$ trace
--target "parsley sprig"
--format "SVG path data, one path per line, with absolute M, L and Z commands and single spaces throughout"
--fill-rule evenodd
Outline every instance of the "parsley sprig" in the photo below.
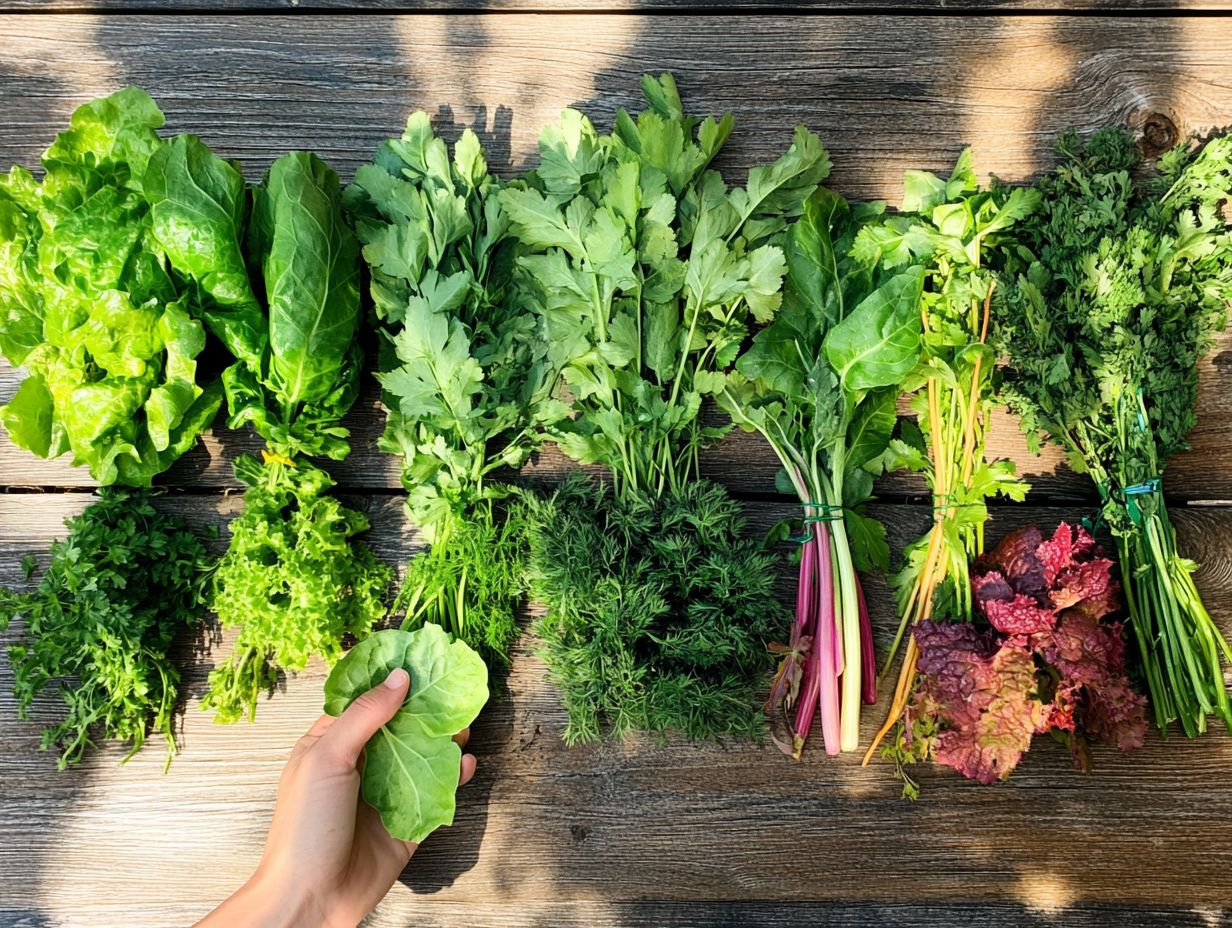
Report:
M 149 732 L 166 740 L 168 765 L 177 748 L 173 728 L 180 674 L 168 655 L 176 636 L 199 620 L 205 604 L 204 590 L 213 563 L 203 543 L 182 519 L 161 513 L 152 503 L 148 492 L 105 489 L 83 513 L 66 521 L 67 535 L 52 544 L 50 566 L 33 590 L 19 591 L 0 588 L 0 631 L 17 620 L 21 626 L 19 641 L 9 649 L 19 710 L 23 718 L 38 695 L 53 688 L 67 707 L 63 720 L 42 730 L 42 749 L 57 748 L 60 769 L 79 761 L 102 740 L 127 743 L 126 761 L 142 747 Z

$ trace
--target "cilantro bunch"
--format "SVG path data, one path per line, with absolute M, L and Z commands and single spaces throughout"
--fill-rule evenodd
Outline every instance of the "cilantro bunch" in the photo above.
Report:
M 22 718 L 38 695 L 51 688 L 62 698 L 66 711 L 63 720 L 42 730 L 42 749 L 57 748 L 59 768 L 78 762 L 101 740 L 127 742 L 127 760 L 141 748 L 149 732 L 165 738 L 168 764 L 175 752 L 174 719 L 180 674 L 168 655 L 176 636 L 199 620 L 212 561 L 202 542 L 181 519 L 160 514 L 144 492 L 108 489 L 80 515 L 66 521 L 67 536 L 52 544 L 50 566 L 35 588 L 26 592 L 0 588 L 0 631 L 17 619 L 23 623 L 18 643 L 9 648 L 15 693 Z
M 947 179 L 919 170 L 905 174 L 902 211 L 861 228 L 853 247 L 868 262 L 891 268 L 919 268 L 923 273 L 921 356 L 916 370 L 904 381 L 915 419 L 903 421 L 882 462 L 887 470 L 907 469 L 923 474 L 932 493 L 931 529 L 905 549 L 903 567 L 891 578 L 901 622 L 882 672 L 887 673 L 906 629 L 938 612 L 967 623 L 972 619 L 969 573 L 972 560 L 982 554 L 988 499 L 999 495 L 1021 502 L 1028 487 L 1014 478 L 1014 462 L 985 460 L 985 425 L 1000 381 L 988 335 L 997 269 L 1004 264 L 1006 251 L 1014 246 L 1015 225 L 1034 209 L 1040 196 L 1027 188 L 981 190 L 974 172 L 971 150 L 966 148 Z M 866 764 L 909 702 L 918 652 L 915 638 L 910 636 L 888 717 L 866 751 Z
M 1035 445 L 1042 435 L 1066 448 L 1073 467 L 1092 476 L 1102 499 L 1101 515 L 1115 535 L 1132 627 L 1158 726 L 1177 720 L 1191 738 L 1205 730 L 1208 715 L 1216 715 L 1232 729 L 1232 710 L 1220 660 L 1232 660 L 1232 650 L 1207 612 L 1192 578 L 1196 565 L 1178 553 L 1161 481 L 1168 457 L 1184 448 L 1195 419 L 1198 362 L 1223 324 L 1232 295 L 1232 232 L 1222 213 L 1232 193 L 1232 137 L 1218 137 L 1202 145 L 1182 145 L 1161 157 L 1154 177 L 1139 176 L 1139 155 L 1125 131 L 1107 128 L 1083 143 L 1072 132 L 1059 139 L 1060 165 L 1036 183 L 1042 205 L 1020 228 L 1021 259 L 1001 277 L 1005 299 L 997 318 L 997 342 L 1010 360 L 1004 394 Z
M 230 546 L 215 574 L 215 610 L 222 626 L 240 628 L 235 651 L 212 672 L 204 702 L 222 723 L 253 715 L 259 696 L 273 685 L 280 670 L 299 671 L 314 654 L 331 661 L 341 656 L 343 635 L 363 637 L 384 613 L 381 598 L 391 572 L 352 537 L 368 527 L 367 518 L 325 495 L 334 482 L 307 459 L 309 455 L 340 459 L 348 453 L 347 429 L 339 423 L 356 398 L 363 353 L 355 337 L 360 316 L 358 243 L 343 219 L 338 176 L 314 155 L 296 152 L 277 159 L 260 184 L 249 188 L 236 166 L 219 158 L 195 137 L 181 136 L 152 163 L 148 192 L 155 217 L 154 231 L 174 270 L 191 285 L 191 305 L 235 358 L 222 376 L 232 428 L 249 423 L 266 442 L 261 461 L 242 456 L 234 468 L 247 487 L 244 513 L 233 523 Z
M 361 167 L 346 196 L 371 274 L 371 293 L 382 336 L 380 381 L 388 417 L 380 448 L 401 456 L 409 511 L 431 547 L 411 562 L 398 604 L 406 609 L 404 629 L 435 622 L 477 649 L 490 664 L 505 664 L 516 633 L 516 608 L 524 591 L 525 533 L 518 507 L 505 505 L 516 488 L 490 478 L 501 469 L 518 469 L 541 441 L 541 428 L 562 418 L 567 408 L 552 396 L 555 382 L 539 320 L 512 282 L 517 245 L 499 198 L 502 183 L 490 173 L 478 138 L 468 129 L 459 137 L 451 159 L 445 142 L 434 134 L 427 113 L 413 113 L 401 138 L 382 143 L 372 164 Z
M 993 552 L 975 561 L 970 577 L 978 622 L 922 620 L 912 628 L 919 651 L 919 681 L 905 710 L 897 742 L 882 750 L 898 763 L 906 798 L 916 798 L 919 789 L 902 765 L 932 759 L 987 785 L 1007 778 L 1038 733 L 1055 732 L 1069 744 L 1077 767 L 1090 771 L 1090 740 L 1104 741 L 1126 751 L 1142 746 L 1147 726 L 1144 698 L 1134 691 L 1126 674 L 1123 624 L 1109 618 L 1121 610 L 1117 584 L 1111 578 L 1112 565 L 1083 527 L 1073 530 L 1063 522 L 1048 540 L 1032 525 L 1009 534 Z
M 789 150 L 777 162 L 751 170 L 746 187 L 730 188 L 709 165 L 733 129 L 732 117 L 699 119 L 685 114 L 674 80 L 666 75 L 642 81 L 649 107 L 635 118 L 621 110 L 611 134 L 599 134 L 585 115 L 569 109 L 540 135 L 540 168 L 498 195 L 515 233 L 529 253 L 519 256 L 517 284 L 543 327 L 549 370 L 560 370 L 561 395 L 570 400 L 571 416 L 544 426 L 547 435 L 577 462 L 605 467 L 611 477 L 611 494 L 564 489 L 533 511 L 531 550 L 532 589 L 549 607 L 538 627 L 546 662 L 570 709 L 570 738 L 596 738 L 606 725 L 617 731 L 678 729 L 698 738 L 750 731 L 741 694 L 761 675 L 762 661 L 748 658 L 765 625 L 746 626 L 728 646 L 720 646 L 704 627 L 728 628 L 730 580 L 756 561 L 754 542 L 733 537 L 740 526 L 714 502 L 724 491 L 696 487 L 698 452 L 730 429 L 702 424 L 702 402 L 717 395 L 753 324 L 770 322 L 780 304 L 785 261 L 778 239 L 828 170 L 829 161 L 816 137 L 800 127 Z M 694 679 L 701 690 L 718 681 L 713 712 L 692 714 L 685 694 Z M 569 526 L 613 539 L 601 549 L 566 546 Z M 671 641 L 680 663 L 660 665 L 650 641 Z M 659 586 L 688 588 L 689 600 L 663 599 Z M 627 640 L 600 633 L 629 621 Z M 637 513 L 637 531 L 622 526 Z M 662 535 L 665 544 L 642 543 Z M 722 688 L 738 698 L 722 700 Z M 763 608 L 774 614 L 769 594 Z

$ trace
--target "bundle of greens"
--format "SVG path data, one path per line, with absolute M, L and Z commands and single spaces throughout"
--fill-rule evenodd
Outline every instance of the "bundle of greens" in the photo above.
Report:
M 997 319 L 997 340 L 1010 360 L 1005 396 L 1035 444 L 1041 434 L 1065 447 L 1074 468 L 1091 476 L 1100 491 L 1103 516 L 1116 539 L 1132 628 L 1159 728 L 1176 719 L 1191 738 L 1205 730 L 1208 715 L 1216 715 L 1232 730 L 1232 710 L 1220 660 L 1232 659 L 1232 650 L 1207 612 L 1191 577 L 1197 565 L 1179 555 L 1160 480 L 1168 458 L 1184 447 L 1195 417 L 1198 362 L 1225 321 L 1232 294 L 1232 234 L 1222 212 L 1232 192 L 1232 136 L 1216 138 L 1204 145 L 1182 145 L 1161 157 L 1156 177 L 1138 180 L 1139 156 L 1127 132 L 1107 128 L 1083 143 L 1071 132 L 1060 139 L 1061 164 L 1038 182 L 1042 206 L 1019 229 L 1026 253 L 1018 267 L 1003 276 L 1004 306 Z
M 431 549 L 411 562 L 397 607 L 406 607 L 404 630 L 435 622 L 472 646 L 493 666 L 505 665 L 517 630 L 515 609 L 524 592 L 525 533 L 518 507 L 501 505 L 516 489 L 488 477 L 500 468 L 519 468 L 540 442 L 541 427 L 561 419 L 567 407 L 550 396 L 555 385 L 536 317 L 511 282 L 517 245 L 499 201 L 500 182 L 490 174 L 478 138 L 468 129 L 461 134 L 451 161 L 445 143 L 433 133 L 427 113 L 412 114 L 402 138 L 381 144 L 374 163 L 360 168 L 346 196 L 371 273 L 371 293 L 383 334 L 380 375 L 388 421 L 380 447 L 401 456 L 409 509 Z
M 362 354 L 355 337 L 360 312 L 357 241 L 342 219 L 340 187 L 335 173 L 311 154 L 291 153 L 277 160 L 251 196 L 237 166 L 216 157 L 195 137 L 182 135 L 151 159 L 146 189 L 154 219 L 153 231 L 175 271 L 190 283 L 190 304 L 236 359 L 222 376 L 232 428 L 250 423 L 266 442 L 262 462 L 241 457 L 234 470 L 247 487 L 244 513 L 233 523 L 231 543 L 216 572 L 214 608 L 223 627 L 240 627 L 234 653 L 212 672 L 204 702 L 222 723 L 254 715 L 258 696 L 273 685 L 280 671 L 300 671 L 314 653 L 332 662 L 341 655 L 344 634 L 363 637 L 383 614 L 382 597 L 391 572 L 352 537 L 368 527 L 368 519 L 326 495 L 333 480 L 305 459 L 308 455 L 340 459 L 348 453 L 347 430 L 338 423 L 356 399 Z
M 0 631 L 17 618 L 24 623 L 19 642 L 9 649 L 19 710 L 24 719 L 33 699 L 49 687 L 56 687 L 68 710 L 64 720 L 43 730 L 41 748 L 57 747 L 60 769 L 81 760 L 98 739 L 128 742 L 127 760 L 141 748 L 149 731 L 166 738 L 168 765 L 176 749 L 173 725 L 179 674 L 167 655 L 175 636 L 196 621 L 204 605 L 204 592 L 211 561 L 200 539 L 179 519 L 160 514 L 142 493 L 106 489 L 82 514 L 66 521 L 68 536 L 52 544 L 50 566 L 34 590 L 19 592 L 0 587 Z
M 771 727 L 778 745 L 798 759 L 814 719 L 820 711 L 824 747 L 832 755 L 858 746 L 860 705 L 875 701 L 875 668 L 871 630 L 856 569 L 889 568 L 884 527 L 861 511 L 871 496 L 874 473 L 879 473 L 895 421 L 895 405 L 904 378 L 915 368 L 920 352 L 922 268 L 886 272 L 877 262 L 863 264 L 853 246 L 858 230 L 881 212 L 880 203 L 853 208 L 837 194 L 823 188 L 812 195 L 786 237 L 787 278 L 783 308 L 739 359 L 719 394 L 720 403 L 743 429 L 760 432 L 781 460 L 787 482 L 805 509 L 795 623 L 766 707 L 772 715 L 795 718 Z
M 338 717 L 357 697 L 383 682 L 394 669 L 405 668 L 411 681 L 407 697 L 395 716 L 378 730 L 365 747 L 361 789 L 364 800 L 377 811 L 387 832 L 398 840 L 421 842 L 438 827 L 452 825 L 462 751 L 452 738 L 475 720 L 488 698 L 486 665 L 474 651 L 433 623 L 425 623 L 414 631 L 382 630 L 359 643 L 335 665 L 325 683 L 325 713 Z
M 975 562 L 969 579 L 980 622 L 923 620 L 912 627 L 919 649 L 919 677 L 896 742 L 882 750 L 897 763 L 906 798 L 918 797 L 918 786 L 907 774 L 903 765 L 932 759 L 987 785 L 1007 778 L 1037 733 L 1054 732 L 1069 744 L 1078 768 L 1090 771 L 1089 740 L 1100 740 L 1126 751 L 1142 746 L 1147 726 L 1144 697 L 1134 692 L 1125 673 L 1123 625 L 1106 618 L 1120 610 L 1117 584 L 1111 579 L 1111 564 L 1082 527 L 1074 531 L 1063 522 L 1047 541 L 1033 525 L 1010 534 L 993 552 Z
M 995 361 L 988 338 L 996 269 L 1003 263 L 1003 251 L 1013 245 L 1013 228 L 1038 202 L 1038 192 L 1026 189 L 981 191 L 969 149 L 963 151 L 948 180 L 920 170 L 905 174 L 902 212 L 861 228 L 853 248 L 868 263 L 894 268 L 919 267 L 924 274 L 922 351 L 918 368 L 904 383 L 917 421 L 905 420 L 884 459 L 886 470 L 906 469 L 923 473 L 934 499 L 931 530 L 906 548 L 904 566 L 892 577 L 901 623 L 881 673 L 888 673 L 906 628 L 939 612 L 961 621 L 972 620 L 969 575 L 971 561 L 982 553 L 988 498 L 1000 495 L 1021 502 L 1027 485 L 1015 480 L 1013 462 L 985 460 L 985 424 L 997 387 Z M 918 653 L 915 637 L 910 638 L 886 721 L 871 742 L 863 759 L 867 765 L 884 736 L 893 728 L 909 701 Z
M 149 165 L 169 144 L 157 135 L 163 116 L 147 93 L 132 87 L 80 107 L 44 156 L 41 182 L 20 166 L 0 177 L 0 354 L 29 372 L 0 418 L 14 443 L 48 459 L 68 453 L 101 484 L 146 487 L 193 444 L 215 416 L 224 393 L 217 377 L 203 378 L 197 364 L 208 340 L 183 281 L 172 272 L 153 232 L 154 215 L 144 194 L 150 182 Z M 149 728 L 167 737 L 170 758 L 177 674 L 165 655 L 172 638 L 203 609 L 200 593 L 206 554 L 181 521 L 160 515 L 144 493 L 115 493 L 67 523 L 69 534 L 52 548 L 52 566 L 34 592 L 0 592 L 0 623 L 23 617 L 22 643 L 12 650 L 16 694 L 23 713 L 36 693 L 56 680 L 70 711 L 63 723 L 44 731 L 44 746 L 61 745 L 61 766 L 80 760 L 97 736 L 129 742 L 136 752 Z
M 829 162 L 817 138 L 800 127 L 790 148 L 776 163 L 751 170 L 746 188 L 731 188 L 708 166 L 732 131 L 732 118 L 698 120 L 685 114 L 672 77 L 642 80 L 649 108 L 635 119 L 621 110 L 611 135 L 598 135 L 586 117 L 571 109 L 540 135 L 541 166 L 523 183 L 501 190 L 500 201 L 528 254 L 519 258 L 520 284 L 544 327 L 550 369 L 560 369 L 574 415 L 546 429 L 566 454 L 582 464 L 600 464 L 611 473 L 611 489 L 587 491 L 572 484 L 531 509 L 531 589 L 549 608 L 538 628 L 550 673 L 562 687 L 570 715 L 569 740 L 596 738 L 606 724 L 614 731 L 678 729 L 700 738 L 755 730 L 743 699 L 765 671 L 764 635 L 778 619 L 767 584 L 760 617 L 738 625 L 746 605 L 730 606 L 727 597 L 742 582 L 760 591 L 767 582 L 755 542 L 734 537 L 741 525 L 722 489 L 696 485 L 698 451 L 729 429 L 702 424 L 702 400 L 718 393 L 752 323 L 770 321 L 780 304 L 784 257 L 776 241 L 828 170 Z M 574 530 L 606 543 L 583 548 L 567 542 Z
M 0 177 L 0 354 L 29 372 L 12 400 L 0 409 L 0 418 L 15 444 L 47 459 L 71 452 L 74 465 L 85 465 L 98 483 L 144 486 L 193 445 L 217 413 L 223 394 L 217 379 L 202 382 L 196 359 L 207 344 L 204 329 L 193 315 L 184 286 L 169 270 L 152 230 L 151 210 L 144 196 L 150 160 L 167 145 L 154 131 L 164 123 L 162 114 L 146 92 L 133 87 L 82 106 L 43 156 L 44 176 L 40 182 L 21 166 Z

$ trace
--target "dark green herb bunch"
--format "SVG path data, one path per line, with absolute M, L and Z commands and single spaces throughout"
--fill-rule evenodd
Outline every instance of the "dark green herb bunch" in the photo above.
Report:
M 145 492 L 107 489 L 81 514 L 66 521 L 68 535 L 52 544 L 50 566 L 33 591 L 0 590 L 0 629 L 8 629 L 15 619 L 21 624 L 20 639 L 8 650 L 14 673 L 14 690 L 23 719 L 38 694 L 55 687 L 68 710 L 63 721 L 43 729 L 42 749 L 57 748 L 59 768 L 78 762 L 102 740 L 127 743 L 127 760 L 141 748 L 149 732 L 166 738 L 168 765 L 176 749 L 173 726 L 180 674 L 167 655 L 176 635 L 196 622 L 204 606 L 204 589 L 212 562 L 203 543 L 182 519 L 160 513 Z
M 1232 729 L 1232 711 L 1220 661 L 1232 652 L 1205 609 L 1191 576 L 1197 565 L 1178 554 L 1161 482 L 1168 457 L 1186 447 L 1186 436 L 1194 424 L 1198 362 L 1224 324 L 1232 292 L 1232 235 L 1222 212 L 1232 192 L 1232 136 L 1180 146 L 1161 157 L 1154 176 L 1141 177 L 1139 156 L 1128 133 L 1116 128 L 1100 131 L 1085 142 L 1072 132 L 1059 139 L 1060 165 L 1040 180 L 1041 207 L 1019 227 L 1023 249 L 1014 273 L 1006 273 L 994 331 L 1011 364 L 1005 395 L 1035 445 L 1041 435 L 1064 446 L 1075 469 L 1091 475 L 1103 500 L 1102 515 L 1116 538 L 1131 623 L 1159 727 L 1177 719 L 1190 737 L 1205 730 L 1207 716 L 1215 714 Z
M 609 487 L 575 475 L 547 499 L 528 501 L 535 594 L 551 605 L 551 613 L 537 625 L 541 654 L 561 691 L 570 720 L 563 736 L 569 744 L 640 731 L 676 731 L 697 739 L 756 736 L 765 731 L 764 716 L 753 709 L 761 703 L 770 662 L 766 645 L 785 624 L 774 593 L 776 557 L 741 538 L 745 525 L 738 505 L 718 484 L 696 481 L 656 499 L 645 495 L 618 495 Z

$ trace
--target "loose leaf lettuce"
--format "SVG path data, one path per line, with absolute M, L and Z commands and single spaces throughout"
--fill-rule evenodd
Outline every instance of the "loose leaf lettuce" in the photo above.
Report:
M 145 486 L 189 448 L 212 420 L 223 398 L 219 383 L 200 377 L 196 360 L 205 347 L 205 332 L 180 281 L 168 273 L 165 258 L 152 231 L 152 211 L 143 193 L 149 162 L 168 146 L 156 133 L 164 118 L 145 92 L 133 87 L 81 107 L 44 156 L 41 183 L 19 166 L 0 178 L 0 353 L 30 372 L 15 398 L 0 410 L 0 419 L 16 444 L 46 458 L 71 453 L 74 464 L 86 466 L 98 483 Z
M 917 788 L 902 770 L 903 764 L 932 759 L 987 785 L 1008 777 L 1037 734 L 1053 730 L 1069 744 L 1078 768 L 1090 769 L 1089 739 L 1101 740 L 1126 751 L 1142 746 L 1147 724 L 1144 698 L 1134 691 L 1126 674 L 1124 627 L 1111 619 L 1120 609 L 1118 589 L 1110 574 L 1112 565 L 1085 530 L 1061 523 L 1048 540 L 1032 525 L 1010 533 L 995 550 L 974 562 L 970 579 L 979 622 L 922 620 L 912 628 L 919 649 L 918 676 L 897 740 L 883 751 L 898 763 L 908 796 L 914 797 Z
M 352 543 L 353 536 L 369 528 L 368 519 L 327 494 L 333 483 L 326 473 L 302 461 L 299 467 L 261 466 L 243 457 L 236 472 L 250 484 L 244 498 L 244 511 L 231 525 L 232 541 L 215 574 L 213 607 L 223 625 L 240 627 L 232 655 L 211 672 L 202 708 L 214 709 L 216 722 L 229 723 L 254 716 L 259 697 L 276 685 L 280 671 L 299 672 L 317 655 L 331 663 L 341 657 L 343 636 L 365 637 L 385 612 L 382 598 L 391 579 L 391 570 L 379 562 L 367 546 Z
M 453 639 L 440 627 L 430 622 L 413 631 L 382 630 L 356 645 L 332 670 L 325 684 L 325 713 L 338 716 L 358 697 L 379 684 L 397 667 L 407 670 L 411 684 L 406 700 L 391 721 L 382 726 L 367 744 L 361 786 L 363 798 L 378 811 L 388 833 L 399 840 L 421 842 L 438 827 L 452 825 L 462 752 L 452 737 L 472 723 L 488 699 L 486 665 L 463 641 Z

